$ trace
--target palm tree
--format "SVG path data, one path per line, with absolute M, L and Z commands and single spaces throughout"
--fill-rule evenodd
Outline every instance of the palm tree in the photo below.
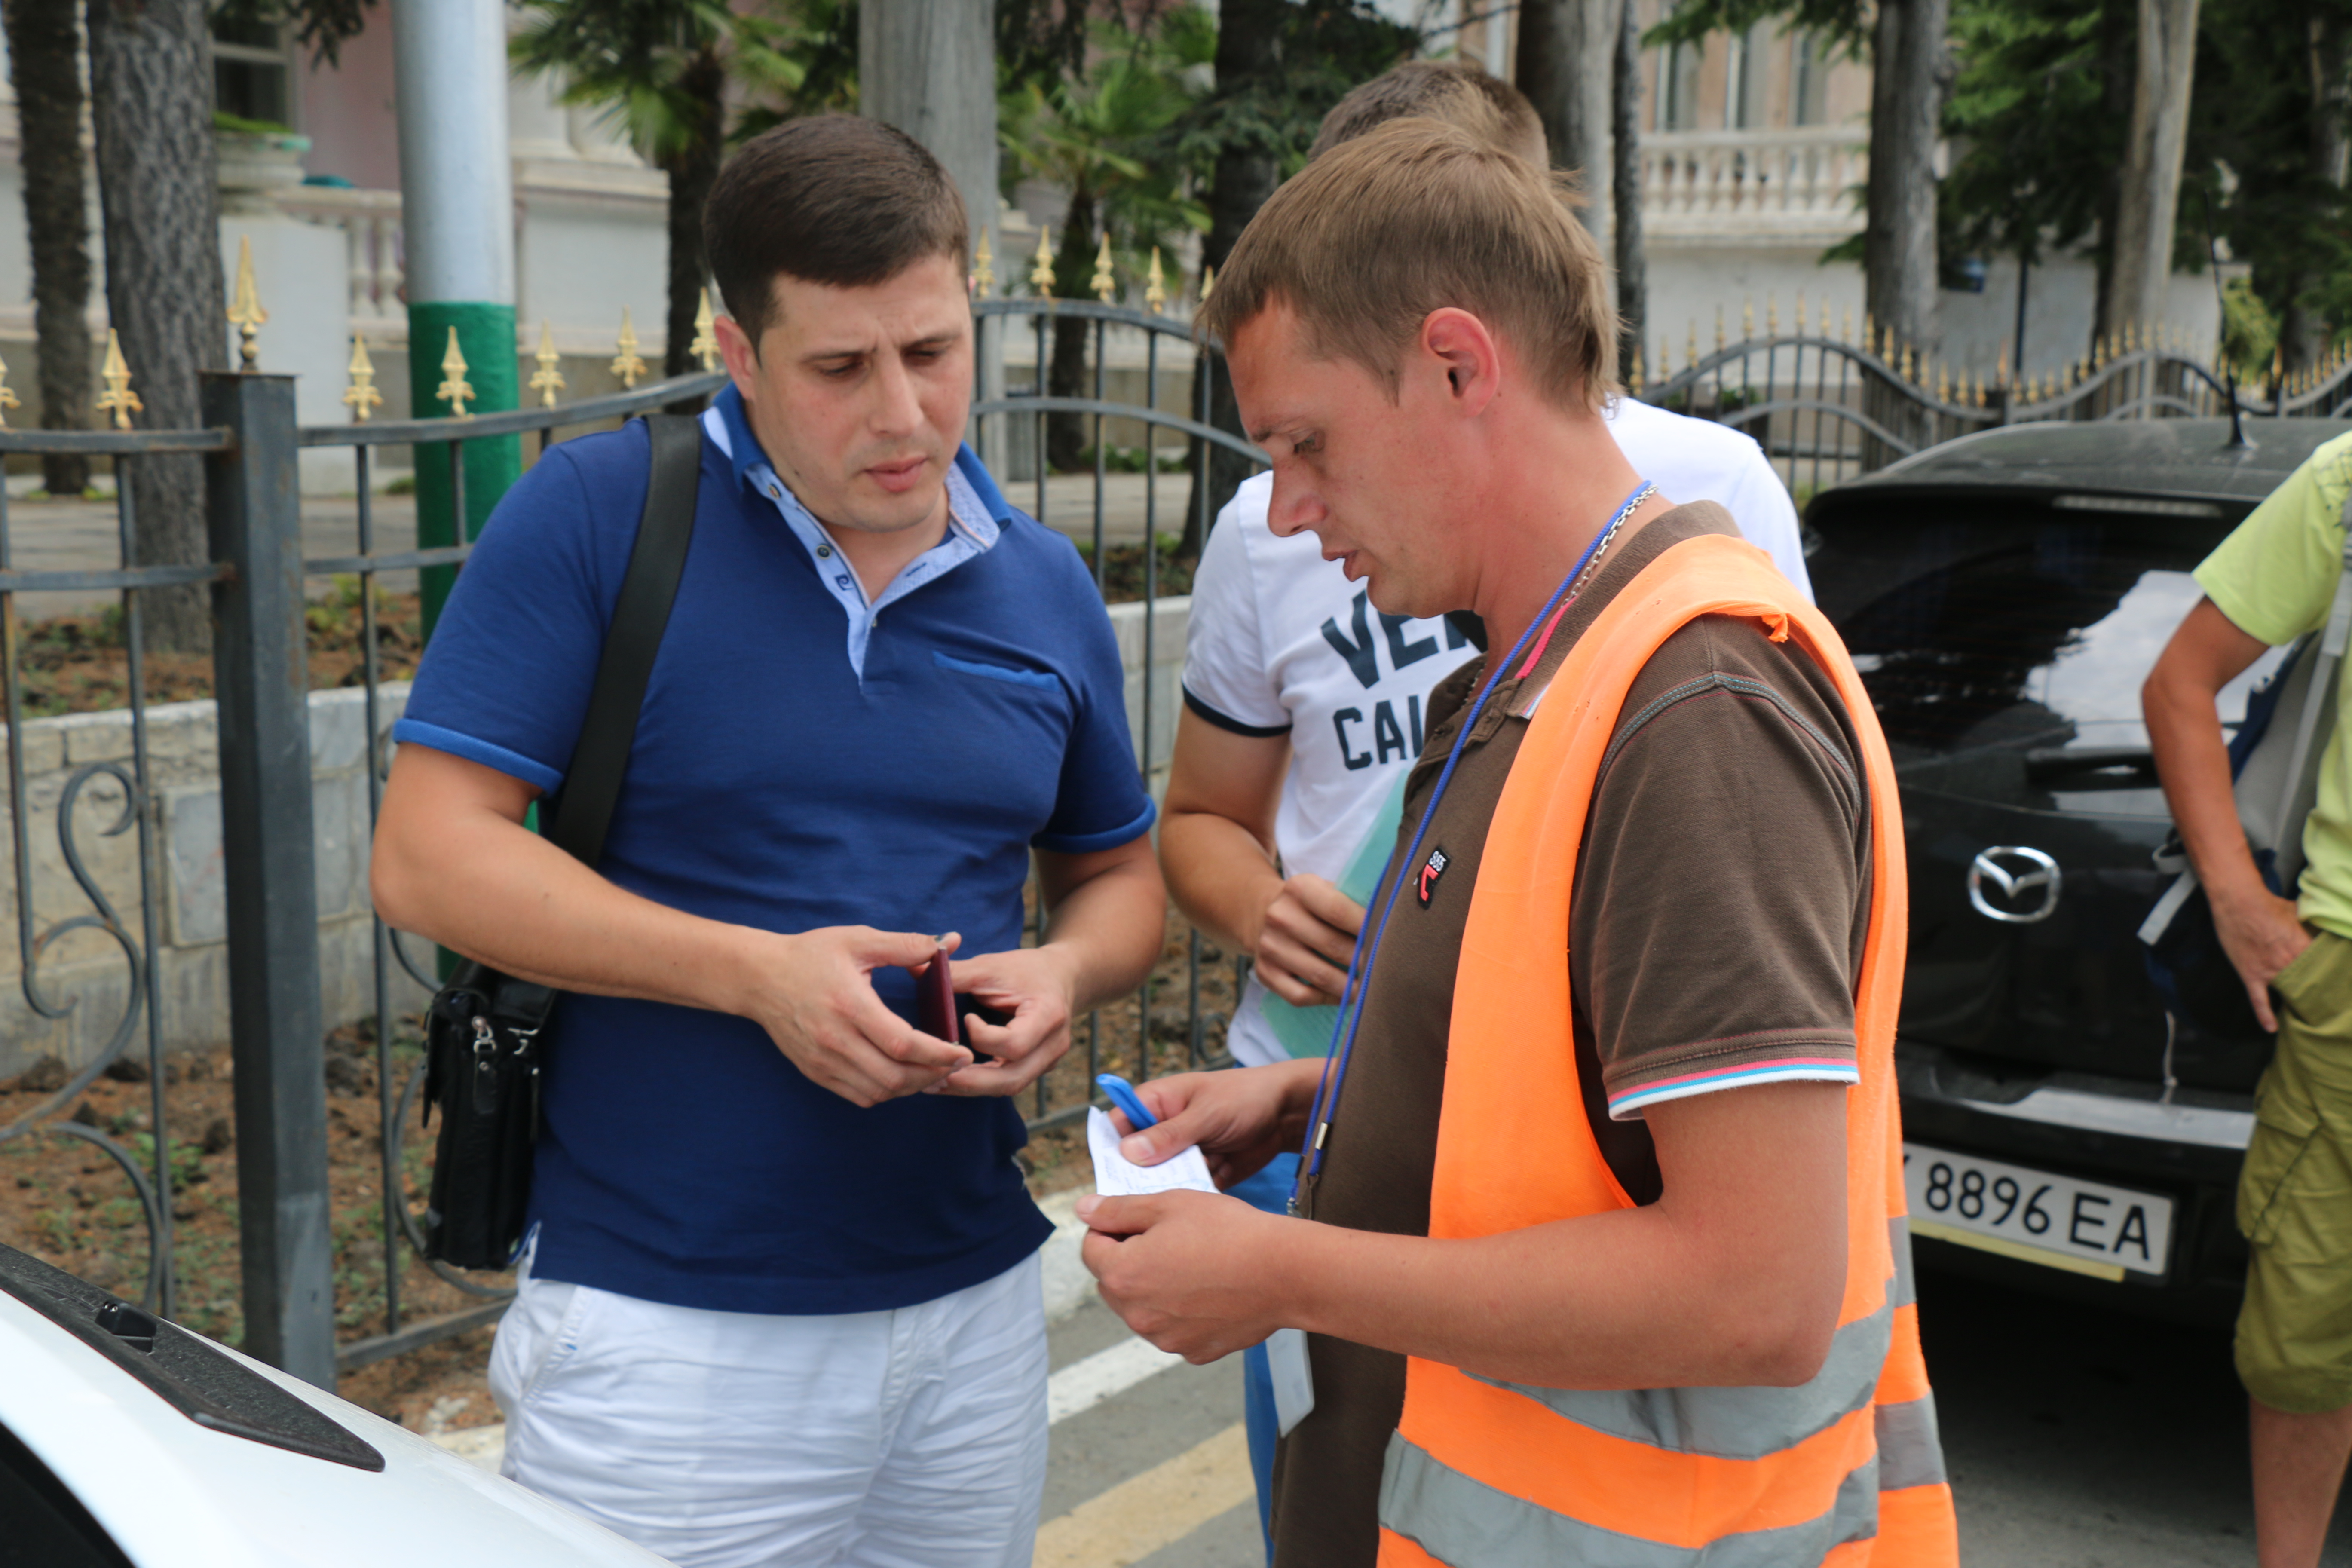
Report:
M 512 42 L 514 62 L 526 73 L 562 72 L 566 102 L 605 107 L 618 119 L 638 153 L 668 176 L 668 262 L 666 374 L 676 375 L 690 368 L 694 320 L 708 275 L 701 227 L 703 207 L 722 163 L 727 143 L 727 89 L 730 79 L 772 92 L 793 93 L 809 76 L 808 60 L 785 52 L 789 46 L 837 33 L 855 9 L 835 0 L 813 0 L 782 20 L 735 12 L 724 0 L 535 0 L 530 25 Z
M 1135 276 L 1151 248 L 1171 249 L 1182 230 L 1205 231 L 1209 221 L 1179 165 L 1149 155 L 1197 99 L 1183 73 L 1206 60 L 1211 38 L 1204 14 L 1187 6 L 1148 31 L 1101 35 L 1117 48 L 1101 56 L 1078 79 L 1025 84 L 1000 100 L 1000 139 L 1017 174 L 1033 175 L 1067 189 L 1069 200 L 1059 239 L 1055 290 L 1062 298 L 1087 298 L 1102 238 L 1107 235 L 1126 275 Z M 1048 383 L 1052 396 L 1082 395 L 1088 322 L 1065 316 L 1055 322 Z M 1083 458 L 1085 416 L 1055 415 L 1049 418 L 1046 460 L 1056 468 L 1076 468 Z

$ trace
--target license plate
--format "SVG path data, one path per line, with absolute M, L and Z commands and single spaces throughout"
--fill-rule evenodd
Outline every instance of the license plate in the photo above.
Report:
M 2168 1267 L 2174 1202 L 2160 1195 L 2021 1167 L 1906 1142 L 1905 1175 L 1911 1229 L 1914 1233 L 2108 1279 L 2121 1279 L 2126 1272 L 2162 1276 Z

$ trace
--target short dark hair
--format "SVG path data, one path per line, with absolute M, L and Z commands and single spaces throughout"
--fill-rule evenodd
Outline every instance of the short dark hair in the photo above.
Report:
M 773 280 L 780 275 L 834 287 L 870 287 L 931 256 L 952 255 L 961 268 L 968 255 L 968 219 L 961 195 L 938 160 L 910 136 L 877 120 L 827 114 L 788 121 L 752 138 L 722 167 L 704 207 L 704 236 L 709 262 L 726 309 L 757 347 L 774 310 Z
M 1464 61 L 1407 61 L 1350 90 L 1324 118 L 1310 153 L 1310 160 L 1391 120 L 1412 117 L 1431 118 L 1455 125 L 1504 151 L 1516 152 L 1542 136 L 1540 119 L 1530 100 L 1514 85 Z
M 1394 120 L 1330 150 L 1277 189 L 1244 230 L 1193 322 L 1197 332 L 1232 343 L 1236 331 L 1280 300 L 1296 313 L 1311 356 L 1354 363 L 1382 381 L 1394 402 L 1402 358 L 1431 312 L 1452 305 L 1490 323 L 1520 355 L 1540 394 L 1559 409 L 1597 411 L 1615 378 L 1617 320 L 1607 296 L 1607 268 L 1596 240 L 1574 213 L 1579 204 L 1570 175 L 1544 170 L 1461 127 L 1423 116 Z

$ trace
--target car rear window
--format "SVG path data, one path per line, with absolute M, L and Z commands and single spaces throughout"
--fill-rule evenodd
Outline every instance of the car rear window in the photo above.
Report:
M 2167 641 L 2201 594 L 2190 574 L 2235 520 L 2062 511 L 2033 503 L 1995 502 L 1850 506 L 1830 519 L 1810 564 L 1821 605 L 1843 631 L 1900 768 L 1989 754 L 2014 754 L 2048 783 L 2068 774 L 2079 785 L 2105 771 L 2119 785 L 2147 771 L 2138 689 Z M 2277 663 L 2273 653 L 2230 684 L 2219 703 L 2225 722 L 2242 718 L 2246 692 Z

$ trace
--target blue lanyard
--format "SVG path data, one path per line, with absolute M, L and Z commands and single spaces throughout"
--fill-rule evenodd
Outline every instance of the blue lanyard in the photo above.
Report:
M 1398 896 L 1453 777 L 1468 738 L 1504 672 L 1514 667 L 1537 630 L 1549 626 L 1597 551 L 1632 512 L 1654 492 L 1654 486 L 1644 479 L 1621 504 L 1503 658 L 1492 664 L 1475 701 L 1468 706 L 1431 797 L 1403 854 L 1391 860 L 1371 942 L 1359 946 L 1344 988 L 1335 1034 L 1336 1049 L 1328 1054 L 1310 1111 L 1308 1145 L 1296 1179 L 1289 1206 L 1295 1215 L 1307 1181 L 1319 1173 L 1327 1134 L 1349 1067 L 1360 1021 L 1364 994 Z

